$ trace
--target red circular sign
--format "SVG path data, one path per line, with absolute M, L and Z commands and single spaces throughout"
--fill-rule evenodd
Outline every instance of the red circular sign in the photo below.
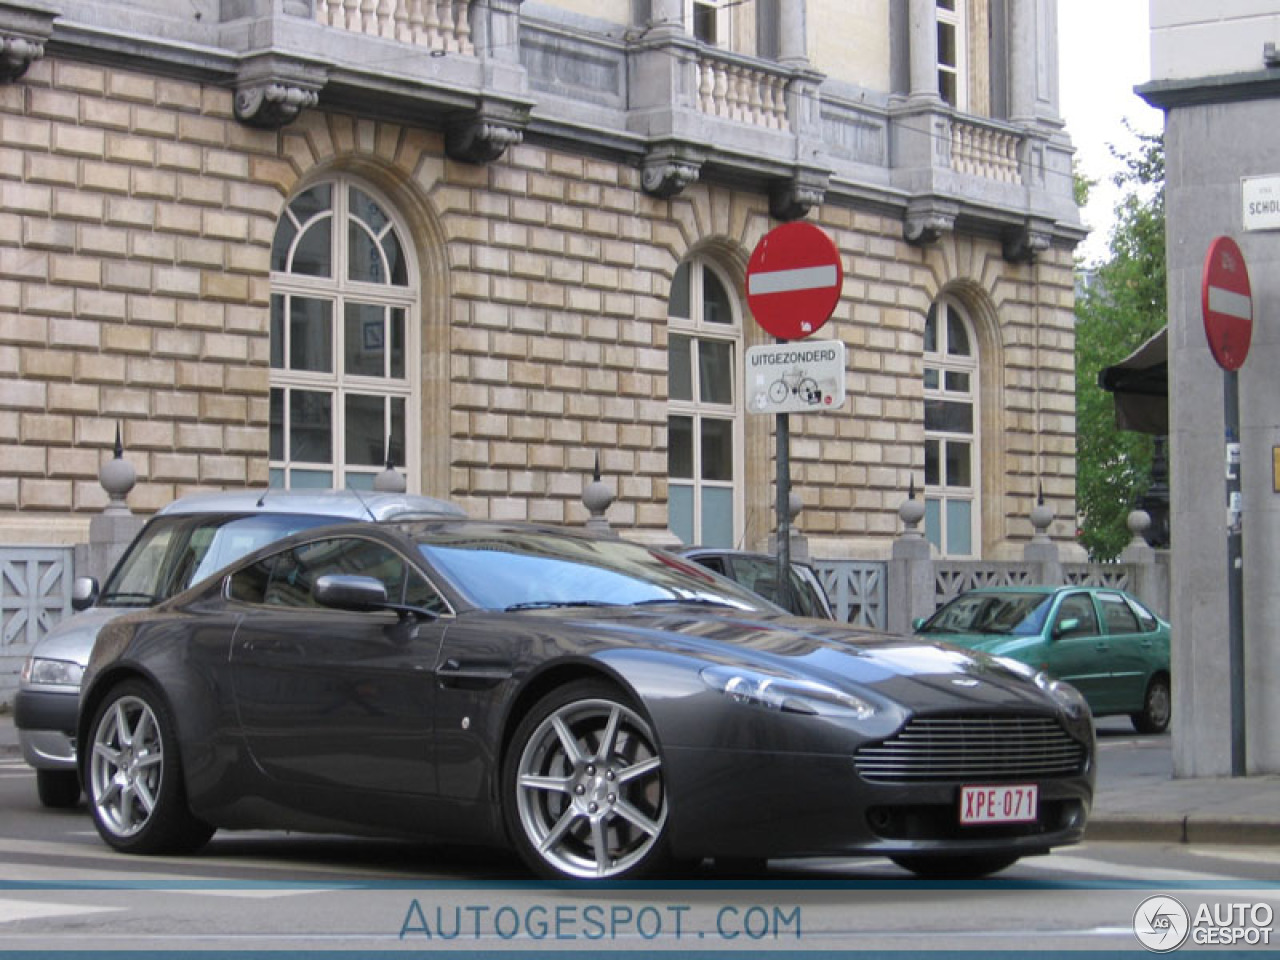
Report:
M 843 272 L 840 254 L 833 240 L 821 229 L 803 220 L 781 225 L 768 232 L 755 247 L 747 266 L 747 302 L 756 322 L 769 333 L 783 340 L 801 339 L 814 333 L 825 324 L 833 312 L 842 292 Z
M 1205 259 L 1202 284 L 1202 306 L 1204 326 L 1209 346 L 1215 360 L 1224 370 L 1235 371 L 1243 364 L 1250 346 L 1252 327 L 1252 306 L 1251 287 L 1246 263 L 1238 245 L 1230 237 L 1222 236 L 1212 241 Z

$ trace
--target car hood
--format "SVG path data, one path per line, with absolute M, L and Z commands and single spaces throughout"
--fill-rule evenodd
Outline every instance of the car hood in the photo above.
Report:
M 82 666 L 87 665 L 97 635 L 102 626 L 114 619 L 138 608 L 120 607 L 93 607 L 61 621 L 42 638 L 38 641 L 33 650 L 33 656 L 55 660 L 62 660 L 76 663 Z
M 1022 644 L 1039 639 L 1035 637 L 1015 636 L 1004 634 L 963 633 L 929 633 L 916 635 L 921 642 L 932 643 L 941 643 L 987 653 L 996 653 L 1008 647 Z
M 918 704 L 925 698 L 933 708 L 970 707 L 979 702 L 995 707 L 1043 705 L 1053 702 L 1021 672 L 987 656 L 917 637 L 904 637 L 853 628 L 825 621 L 785 616 L 726 613 L 723 608 L 672 607 L 635 607 L 593 611 L 587 616 L 570 616 L 563 612 L 545 614 L 561 620 L 564 629 L 587 636 L 598 646 L 641 648 L 699 659 L 709 664 L 725 664 L 826 683 L 847 691 L 871 690 L 899 703 Z

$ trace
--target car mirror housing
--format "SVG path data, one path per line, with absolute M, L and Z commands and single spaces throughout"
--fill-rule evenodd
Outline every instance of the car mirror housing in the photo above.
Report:
M 1057 623 L 1053 630 L 1053 636 L 1057 638 L 1076 631 L 1080 627 L 1080 622 L 1078 618 L 1067 618 Z
M 346 610 L 361 611 L 385 609 L 388 604 L 387 592 L 383 583 L 373 577 L 339 574 L 330 574 L 318 577 L 313 588 L 313 596 L 322 605 Z
M 99 596 L 99 584 L 95 577 L 88 576 L 74 578 L 72 587 L 71 604 L 73 609 L 78 612 L 85 610 L 93 606 Z

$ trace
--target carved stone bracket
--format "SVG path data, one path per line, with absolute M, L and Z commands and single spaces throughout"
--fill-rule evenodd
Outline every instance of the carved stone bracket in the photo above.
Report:
M 1015 263 L 1032 263 L 1039 254 L 1049 249 L 1052 238 L 1052 229 L 1051 224 L 1031 221 L 1005 232 L 1003 239 L 1003 256 L 1007 261 Z
M 321 67 L 298 59 L 272 54 L 248 59 L 240 69 L 234 101 L 234 111 L 236 119 L 248 126 L 269 129 L 277 129 L 291 123 L 304 109 L 315 106 L 319 101 L 319 93 L 327 81 L 326 71 Z
M 936 243 L 943 234 L 953 230 L 958 212 L 957 205 L 932 200 L 925 202 L 914 202 L 909 205 L 904 221 L 904 238 L 907 242 L 918 246 Z
M 11 83 L 23 76 L 34 62 L 44 57 L 45 45 L 53 34 L 53 22 L 60 13 L 38 0 L 0 0 L 0 83 Z
M 44 43 L 27 38 L 0 34 L 0 83 L 9 83 L 15 81 L 24 75 L 33 62 L 44 56 Z
M 789 179 L 775 182 L 770 189 L 770 213 L 776 219 L 783 222 L 801 219 L 809 214 L 811 209 L 823 202 L 829 182 L 829 173 L 814 171 L 801 171 Z
M 699 179 L 701 168 L 705 158 L 701 152 L 687 148 L 667 146 L 651 150 L 644 160 L 642 167 L 641 184 L 646 193 L 665 199 L 677 196 L 687 187 Z
M 276 129 L 293 121 L 303 109 L 315 106 L 319 100 L 318 91 L 277 83 L 265 83 L 237 90 L 234 105 L 235 117 L 246 125 L 263 128 Z
M 520 144 L 529 118 L 529 106 L 519 104 L 483 102 L 475 111 L 455 117 L 447 126 L 445 144 L 448 155 L 459 162 L 482 164 L 493 162 L 502 156 L 508 148 Z

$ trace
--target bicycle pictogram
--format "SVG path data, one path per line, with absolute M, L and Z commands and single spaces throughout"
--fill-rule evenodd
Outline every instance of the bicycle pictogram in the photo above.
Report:
M 780 404 L 794 396 L 809 405 L 819 405 L 823 399 L 822 391 L 814 379 L 808 376 L 804 368 L 795 368 L 783 374 L 768 387 L 769 400 L 774 404 Z

